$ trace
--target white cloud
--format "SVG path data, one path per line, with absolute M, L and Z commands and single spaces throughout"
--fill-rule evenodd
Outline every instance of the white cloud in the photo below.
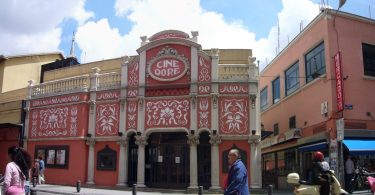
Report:
M 256 40 L 254 33 L 248 30 L 256 27 L 248 28 L 242 24 L 242 21 L 227 22 L 222 14 L 216 12 L 204 10 L 200 5 L 200 0 L 138 0 L 117 0 L 114 7 L 116 16 L 125 17 L 134 24 L 131 29 L 127 34 L 119 34 L 117 30 L 108 26 L 101 26 L 107 30 L 100 31 L 100 36 L 93 36 L 93 31 L 77 32 L 83 37 L 91 37 L 91 39 L 80 40 L 77 36 L 77 41 L 82 50 L 87 51 L 86 61 L 93 60 L 100 60 L 111 56 L 106 52 L 102 56 L 99 51 L 111 51 L 118 49 L 123 49 L 123 51 L 113 51 L 121 55 L 132 55 L 136 54 L 136 49 L 140 47 L 140 41 L 139 37 L 145 35 L 149 37 L 158 32 L 163 30 L 172 29 L 180 30 L 188 33 L 195 30 L 199 30 L 199 42 L 204 49 L 215 48 L 249 48 L 253 49 L 253 55 L 261 61 L 262 69 L 265 65 L 266 58 L 269 63 L 275 55 L 277 40 L 277 23 L 270 31 L 268 37 Z M 283 9 L 278 15 L 281 30 L 280 37 L 281 48 L 287 44 L 287 35 L 290 40 L 299 32 L 299 24 L 301 19 L 306 26 L 318 13 L 318 5 L 311 2 L 311 0 L 283 0 Z M 118 46 L 119 40 L 123 41 L 124 47 Z M 102 25 L 98 22 L 96 27 L 91 27 L 95 29 Z M 106 42 L 100 41 L 105 37 Z M 92 48 L 90 44 L 96 45 Z M 95 43 L 97 41 L 102 43 Z
M 110 27 L 107 19 L 103 19 L 97 22 L 89 22 L 78 28 L 77 31 L 76 38 L 78 47 L 83 51 L 80 58 L 82 62 L 88 62 L 92 61 L 105 59 L 119 57 L 124 55 L 124 51 L 126 46 L 125 38 L 119 34 L 118 29 Z
M 84 9 L 85 0 L 68 0 L 64 1 L 56 0 L 31 0 L 15 0 L 11 1 L 0 1 L 0 54 L 11 55 L 24 53 L 45 52 L 57 51 L 61 40 L 61 34 L 62 30 L 59 26 L 63 21 L 65 19 L 72 19 L 81 24 L 94 15 L 93 13 L 87 12 Z

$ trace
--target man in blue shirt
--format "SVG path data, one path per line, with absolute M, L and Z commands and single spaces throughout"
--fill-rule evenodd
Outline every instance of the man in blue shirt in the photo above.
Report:
M 248 181 L 247 170 L 245 166 L 241 160 L 239 150 L 237 149 L 231 149 L 228 155 L 228 162 L 230 166 L 230 167 L 226 184 L 226 188 L 224 192 L 224 195 L 233 195 L 231 194 L 240 195 L 249 195 Z

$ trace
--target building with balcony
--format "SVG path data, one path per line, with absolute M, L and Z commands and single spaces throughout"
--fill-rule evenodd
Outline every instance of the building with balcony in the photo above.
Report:
M 318 150 L 322 151 L 330 165 L 343 181 L 344 169 L 344 159 L 350 154 L 355 157 L 356 165 L 374 167 L 375 159 L 375 123 L 374 119 L 375 109 L 374 99 L 375 91 L 375 20 L 339 11 L 329 9 L 325 9 L 290 42 L 260 74 L 260 93 L 261 121 L 265 129 L 273 131 L 272 135 L 262 141 L 262 172 L 264 185 L 272 184 L 279 188 L 288 188 L 286 181 L 287 174 L 291 172 L 298 172 L 302 178 L 307 179 L 311 162 L 311 153 Z
M 45 160 L 47 169 L 45 176 L 48 183 L 74 185 L 79 180 L 87 184 L 106 186 L 123 186 L 135 184 L 139 187 L 169 188 L 195 190 L 202 185 L 205 189 L 218 190 L 223 188 L 228 170 L 227 155 L 230 149 L 235 148 L 240 150 L 243 160 L 248 168 L 249 182 L 251 188 L 261 187 L 260 146 L 260 114 L 258 80 L 259 71 L 250 49 L 219 49 L 203 50 L 197 40 L 199 32 L 192 32 L 192 36 L 180 31 L 168 30 L 157 33 L 149 38 L 141 37 L 142 41 L 136 56 L 127 56 L 52 70 L 45 71 L 43 77 L 44 83 L 38 84 L 30 82 L 26 104 L 25 131 L 27 150 L 35 157 L 42 156 Z
M 28 81 L 32 79 L 38 81 L 40 78 L 40 72 L 42 65 L 48 63 L 63 59 L 64 58 L 62 54 L 58 52 L 46 53 L 22 55 L 8 56 L 0 55 L 0 153 L 2 156 L 0 159 L 0 173 L 4 173 L 7 161 L 6 155 L 8 147 L 13 145 L 22 146 L 23 142 L 23 126 L 25 115 L 23 108 L 27 94 Z

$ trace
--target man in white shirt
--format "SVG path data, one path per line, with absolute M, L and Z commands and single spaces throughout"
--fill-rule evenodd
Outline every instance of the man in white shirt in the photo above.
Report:
M 348 189 L 351 178 L 352 179 L 355 168 L 355 167 L 350 155 L 349 156 L 348 154 L 347 159 L 345 163 L 345 188 Z

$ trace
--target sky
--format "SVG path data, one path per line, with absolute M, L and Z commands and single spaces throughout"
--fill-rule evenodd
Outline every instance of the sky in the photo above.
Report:
M 325 6 L 337 10 L 340 0 L 199 0 L 46 0 L 0 0 L 0 54 L 5 56 L 52 52 L 61 52 L 66 58 L 69 54 L 73 35 L 75 31 L 75 54 L 81 63 L 121 57 L 127 55 L 137 55 L 136 49 L 140 47 L 140 37 L 145 36 L 149 37 L 158 32 L 171 29 L 180 30 L 189 34 L 193 31 L 199 31 L 198 43 L 202 45 L 203 49 L 217 48 L 224 49 L 253 49 L 253 54 L 260 62 L 261 69 L 274 58 L 277 52 L 282 50 L 300 31 L 300 25 L 305 26 L 319 14 L 320 7 Z M 375 19 L 375 0 L 348 0 L 339 10 Z M 280 48 L 276 49 L 279 41 Z

